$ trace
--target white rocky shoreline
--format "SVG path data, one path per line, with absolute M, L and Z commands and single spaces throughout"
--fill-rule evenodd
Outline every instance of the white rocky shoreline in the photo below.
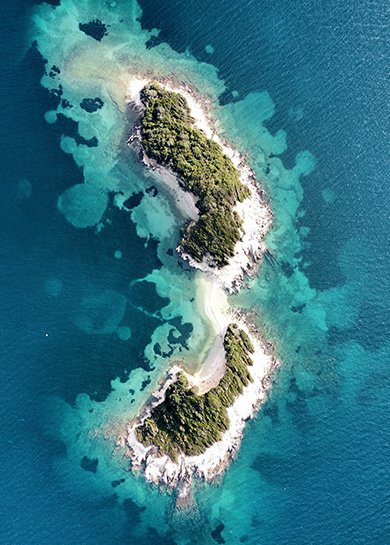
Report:
M 211 268 L 205 260 L 200 264 L 187 255 L 180 254 L 191 266 L 200 271 L 206 288 L 204 292 L 204 306 L 212 306 L 212 319 L 218 333 L 203 369 L 195 376 L 185 373 L 191 384 L 203 393 L 212 387 L 220 378 L 225 367 L 225 357 L 222 339 L 229 323 L 234 322 L 249 335 L 255 349 L 252 356 L 253 364 L 250 370 L 253 380 L 227 410 L 230 422 L 230 426 L 221 439 L 206 450 L 203 454 L 196 456 L 180 455 L 178 461 L 174 462 L 166 455 L 161 455 L 156 447 L 146 447 L 137 440 L 135 430 L 150 414 L 153 408 L 164 400 L 166 390 L 183 370 L 182 364 L 173 363 L 159 388 L 145 405 L 138 418 L 128 424 L 126 434 L 118 440 L 118 446 L 124 447 L 131 461 L 131 470 L 136 473 L 141 472 L 149 482 L 177 490 L 176 505 L 183 508 L 190 502 L 192 477 L 210 481 L 223 474 L 238 450 L 244 430 L 246 420 L 254 416 L 259 407 L 264 401 L 271 384 L 271 377 L 279 363 L 271 353 L 271 346 L 262 341 L 258 331 L 249 321 L 245 314 L 229 307 L 225 294 L 237 292 L 244 283 L 245 277 L 254 275 L 257 271 L 266 248 L 264 238 L 271 226 L 272 214 L 254 174 L 242 156 L 216 135 L 216 129 L 209 115 L 209 107 L 206 101 L 185 84 L 176 84 L 170 79 L 156 78 L 158 82 L 169 90 L 182 94 L 186 99 L 197 128 L 221 145 L 224 152 L 232 161 L 240 173 L 240 181 L 250 189 L 251 196 L 236 205 L 236 210 L 243 220 L 241 240 L 236 244 L 235 253 L 228 265 L 220 269 Z M 148 168 L 157 169 L 165 175 L 164 183 L 168 185 L 166 189 L 177 196 L 183 215 L 195 219 L 196 208 L 191 196 L 180 187 L 177 176 L 164 167 L 159 166 L 143 154 L 143 161 Z M 140 91 L 152 78 L 145 79 L 141 76 L 132 78 L 129 85 L 129 101 L 138 108 L 143 108 L 139 96 Z M 129 142 L 139 139 L 139 135 L 135 134 L 130 137 Z

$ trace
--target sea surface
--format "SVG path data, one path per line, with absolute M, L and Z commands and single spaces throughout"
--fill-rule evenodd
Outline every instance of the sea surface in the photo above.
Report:
M 260 545 L 390 545 L 390 242 L 389 109 L 390 5 L 382 0 L 301 0 L 190 0 L 91 1 L 34 2 L 26 0 L 3 1 L 1 20 L 1 228 L 0 311 L 1 358 L 0 543 L 6 545 L 247 544 Z M 208 328 L 196 312 L 197 284 L 192 272 L 178 270 L 168 251 L 178 237 L 180 220 L 124 145 L 132 113 L 117 111 L 111 96 L 117 75 L 109 61 L 102 70 L 98 62 L 101 43 L 119 51 L 119 66 L 137 62 L 162 74 L 177 71 L 215 99 L 214 108 L 225 138 L 245 153 L 265 187 L 274 213 L 274 227 L 267 240 L 271 252 L 250 287 L 231 299 L 233 304 L 250 310 L 283 361 L 266 404 L 249 424 L 238 456 L 218 486 L 198 485 L 195 495 L 197 508 L 188 516 L 173 512 L 172 499 L 128 474 L 126 459 L 113 448 L 116 431 L 149 393 L 171 355 L 198 353 Z M 100 42 L 77 28 L 96 19 L 106 24 Z M 91 99 L 97 111 L 88 112 L 80 106 L 83 98 Z M 97 24 L 83 30 L 101 31 Z

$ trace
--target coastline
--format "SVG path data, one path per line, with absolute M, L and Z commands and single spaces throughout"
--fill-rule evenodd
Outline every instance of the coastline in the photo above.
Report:
M 212 268 L 204 262 L 199 263 L 179 250 L 180 257 L 188 262 L 190 266 L 198 270 L 197 280 L 201 289 L 202 311 L 212 325 L 215 335 L 214 340 L 199 371 L 193 375 L 187 374 L 180 364 L 173 362 L 162 384 L 146 404 L 137 419 L 129 423 L 125 437 L 119 438 L 118 445 L 126 448 L 126 453 L 131 460 L 132 472 L 141 472 L 149 482 L 179 490 L 177 502 L 184 506 L 190 496 L 192 477 L 210 481 L 223 474 L 238 450 L 247 420 L 253 416 L 264 401 L 271 384 L 272 374 L 279 363 L 270 353 L 269 348 L 261 339 L 257 331 L 244 314 L 230 307 L 227 298 L 227 293 L 237 292 L 243 284 L 246 275 L 254 275 L 257 271 L 266 248 L 264 238 L 271 225 L 272 213 L 265 201 L 263 192 L 257 183 L 254 173 L 246 163 L 244 158 L 217 135 L 213 120 L 209 117 L 209 104 L 186 85 L 173 85 L 173 81 L 157 79 L 159 83 L 169 91 L 182 94 L 187 102 L 196 127 L 221 146 L 223 151 L 231 160 L 239 172 L 241 182 L 250 189 L 251 196 L 234 207 L 242 219 L 242 237 L 236 244 L 235 253 L 227 265 L 219 269 Z M 251 373 L 253 380 L 227 409 L 230 425 L 220 441 L 216 442 L 201 455 L 193 456 L 180 455 L 178 461 L 174 462 L 166 455 L 161 456 L 153 446 L 146 447 L 137 440 L 135 430 L 151 412 L 153 408 L 164 400 L 166 390 L 177 377 L 179 372 L 184 372 L 191 385 L 197 388 L 199 394 L 204 393 L 217 384 L 223 375 L 226 366 L 223 339 L 227 327 L 233 321 L 249 335 L 255 349 Z M 174 196 L 179 211 L 185 217 L 193 219 L 195 206 L 193 196 L 182 189 L 175 174 L 148 157 L 142 151 L 142 160 L 146 167 L 161 174 L 162 184 L 169 195 Z M 130 80 L 128 98 L 137 110 L 143 108 L 138 93 L 152 78 L 144 79 L 135 77 Z M 129 142 L 141 139 L 138 133 L 130 137 Z

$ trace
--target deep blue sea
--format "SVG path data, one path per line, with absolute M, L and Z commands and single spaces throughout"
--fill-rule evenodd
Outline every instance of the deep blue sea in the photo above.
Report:
M 2 3 L 1 32 L 1 151 L 0 220 L 1 360 L 0 543 L 6 545 L 98 545 L 208 543 L 279 545 L 390 545 L 390 174 L 389 48 L 390 5 L 383 0 L 329 1 L 295 0 L 140 0 L 139 18 L 144 30 L 159 29 L 149 43 L 152 51 L 166 44 L 200 68 L 211 63 L 226 86 L 219 99 L 227 135 L 245 150 L 263 178 L 276 219 L 268 242 L 276 259 L 266 261 L 250 288 L 235 298 L 236 303 L 255 312 L 267 336 L 277 344 L 282 364 L 269 399 L 256 419 L 249 424 L 239 454 L 220 486 L 202 487 L 197 494 L 198 514 L 180 522 L 170 511 L 170 503 L 140 482 L 127 497 L 127 482 L 132 479 L 116 460 L 109 469 L 97 446 L 92 455 L 83 438 L 90 414 L 111 414 L 114 403 L 108 395 L 125 384 L 131 370 L 149 371 L 144 353 L 156 329 L 166 323 L 184 333 L 186 323 L 163 314 L 167 300 L 160 284 L 143 280 L 153 272 L 161 279 L 163 267 L 157 251 L 157 239 L 140 231 L 142 209 L 134 199 L 134 217 L 115 206 L 111 192 L 104 203 L 101 228 L 78 228 L 68 220 L 74 209 L 61 210 L 58 198 L 87 176 L 87 162 L 76 161 L 64 136 L 89 139 L 88 130 L 61 114 L 55 123 L 48 123 L 43 116 L 58 107 L 59 98 L 40 84 L 45 68 L 39 47 L 31 42 L 31 17 L 40 2 L 17 0 Z M 164 523 L 155 515 L 162 506 Z M 267 167 L 255 162 L 267 156 Z M 79 149 L 91 149 L 82 140 Z

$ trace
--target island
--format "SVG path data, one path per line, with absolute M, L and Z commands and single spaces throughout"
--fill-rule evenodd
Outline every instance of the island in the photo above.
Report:
M 230 424 L 227 409 L 242 392 L 244 387 L 254 381 L 247 367 L 254 365 L 250 355 L 254 353 L 254 348 L 247 334 L 235 324 L 229 324 L 224 339 L 224 345 L 226 361 L 226 368 L 223 376 L 217 385 L 202 395 L 198 394 L 195 388 L 191 388 L 190 383 L 183 372 L 179 373 L 177 380 L 170 385 L 166 392 L 164 401 L 152 409 L 149 417 L 145 419 L 140 427 L 136 428 L 136 438 L 146 446 L 157 446 L 162 454 L 167 454 L 172 460 L 177 461 L 180 453 L 190 456 L 202 454 L 214 443 L 221 440 L 222 434 L 228 430 Z
M 200 371 L 194 375 L 186 371 L 186 361 L 172 361 L 166 375 L 136 418 L 128 424 L 125 436 L 118 439 L 118 444 L 125 447 L 133 472 L 141 472 L 149 481 L 177 490 L 178 506 L 188 504 L 193 477 L 210 481 L 223 474 L 239 447 L 246 420 L 252 417 L 265 398 L 278 362 L 248 315 L 230 307 L 227 295 L 240 289 L 248 276 L 256 272 L 266 249 L 264 238 L 271 225 L 272 215 L 263 191 L 244 158 L 219 137 L 204 101 L 188 86 L 174 84 L 170 81 L 135 79 L 129 87 L 130 101 L 139 115 L 128 143 L 138 145 L 145 168 L 160 169 L 172 191 L 186 202 L 186 196 L 193 198 L 192 208 L 187 206 L 188 217 L 182 228 L 181 240 L 176 250 L 178 258 L 186 261 L 202 276 L 204 309 L 217 332 Z
M 227 264 L 234 253 L 235 246 L 241 235 L 242 220 L 234 208 L 237 202 L 241 202 L 250 195 L 249 189 L 240 182 L 239 175 L 231 160 L 224 154 L 220 145 L 207 137 L 203 132 L 196 128 L 186 100 L 181 94 L 172 92 L 164 88 L 156 82 L 151 82 L 142 89 L 140 97 L 145 109 L 142 119 L 141 130 L 142 144 L 146 154 L 154 159 L 160 164 L 171 168 L 179 177 L 179 183 L 184 190 L 192 193 L 197 199 L 196 205 L 199 211 L 199 217 L 196 222 L 191 222 L 183 229 L 183 237 L 180 247 L 182 253 L 186 253 L 199 262 L 207 258 L 207 262 L 212 266 L 221 267 Z

